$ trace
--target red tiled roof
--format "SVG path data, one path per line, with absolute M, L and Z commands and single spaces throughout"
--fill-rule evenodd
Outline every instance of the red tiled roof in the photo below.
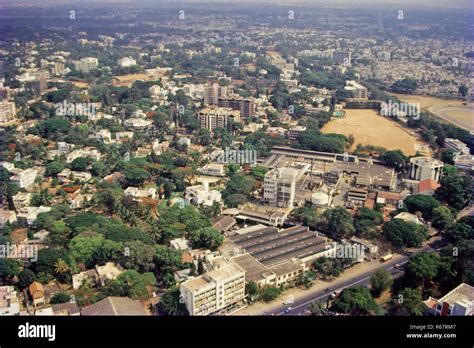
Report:
M 419 182 L 418 187 L 418 193 L 422 193 L 428 191 L 435 190 L 441 185 L 434 180 L 430 178 Z

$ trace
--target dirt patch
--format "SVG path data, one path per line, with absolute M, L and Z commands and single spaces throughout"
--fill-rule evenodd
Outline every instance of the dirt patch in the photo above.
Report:
M 377 111 L 370 109 L 347 109 L 344 118 L 336 119 L 332 119 L 320 130 L 324 133 L 336 133 L 354 137 L 354 143 L 351 150 L 354 150 L 357 144 L 378 146 L 386 148 L 388 150 L 394 150 L 398 149 L 402 150 L 405 155 L 414 155 L 420 147 L 419 145 L 424 143 L 417 138 L 416 133 L 412 130 L 404 128 L 396 122 L 385 117 L 378 115 Z

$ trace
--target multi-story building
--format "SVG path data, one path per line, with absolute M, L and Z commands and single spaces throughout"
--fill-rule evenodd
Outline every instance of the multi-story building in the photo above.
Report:
M 137 64 L 136 60 L 130 57 L 126 57 L 119 59 L 118 62 L 119 67 L 130 67 L 136 65 L 138 65 Z
M 352 92 L 353 96 L 353 98 L 360 99 L 367 99 L 368 95 L 367 88 L 357 82 L 353 80 L 347 80 L 346 83 L 345 90 Z
M 16 112 L 15 103 L 4 100 L 0 102 L 0 123 L 4 123 L 12 121 L 15 117 L 16 116 Z
M 266 173 L 264 180 L 264 202 L 272 206 L 281 207 L 293 207 L 296 193 L 296 184 L 310 167 L 310 164 L 303 164 L 290 167 L 276 168 Z
M 237 303 L 243 300 L 245 296 L 245 273 L 234 265 L 230 264 L 226 264 L 194 279 L 183 282 L 180 286 L 180 291 L 181 297 L 184 301 L 187 309 L 190 315 L 208 315 L 217 312 L 227 310 Z
M 29 169 L 22 170 L 20 171 L 16 174 L 10 177 L 11 182 L 15 184 L 20 188 L 22 188 L 26 189 L 32 186 L 38 174 L 38 170 L 31 168 L 27 168 Z
M 140 118 L 132 118 L 125 120 L 123 124 L 126 129 L 130 131 L 137 132 L 144 135 L 150 134 L 153 128 L 153 123 L 152 121 Z
M 98 161 L 101 159 L 101 155 L 99 151 L 96 149 L 89 149 L 85 148 L 83 149 L 78 149 L 71 152 L 67 154 L 66 159 L 66 163 L 70 163 L 75 160 L 74 159 L 82 157 L 86 158 L 90 158 L 94 160 Z
M 7 224 L 13 224 L 17 221 L 17 217 L 15 211 L 11 210 L 0 210 L 0 228 L 2 228 Z
M 297 140 L 300 134 L 307 130 L 305 126 L 296 126 L 289 129 L 288 128 L 287 134 L 287 138 L 291 140 Z
M 230 108 L 234 110 L 240 111 L 241 118 L 245 118 L 250 117 L 254 115 L 254 103 L 251 98 L 233 97 L 220 97 L 217 104 L 219 107 Z
M 20 209 L 30 205 L 32 194 L 28 192 L 19 192 L 12 197 L 12 198 L 14 206 L 16 210 L 20 210 Z
M 442 174 L 443 168 L 444 165 L 442 161 L 429 157 L 419 156 L 421 157 L 414 157 L 410 159 L 410 166 L 409 177 L 413 180 L 422 181 L 427 179 L 431 179 L 438 182 Z
M 185 198 L 186 202 L 191 203 L 198 205 L 205 204 L 203 205 L 211 206 L 215 203 L 220 203 L 222 198 L 220 191 L 216 190 L 210 190 L 208 182 L 204 181 L 202 185 L 190 186 L 186 188 Z
M 215 106 L 205 108 L 198 113 L 198 118 L 201 128 L 207 129 L 212 132 L 216 128 L 227 128 L 230 122 L 240 122 L 240 112 L 229 108 L 223 108 Z
M 217 83 L 213 83 L 212 85 L 206 86 L 204 88 L 204 104 L 207 105 L 217 105 L 219 97 L 226 97 L 227 95 L 227 87 L 225 86 L 221 86 Z
M 225 173 L 224 164 L 220 163 L 210 163 L 198 169 L 199 173 L 204 174 L 202 175 L 216 176 L 221 177 L 225 176 Z
M 78 61 L 74 61 L 73 63 L 76 70 L 87 73 L 98 68 L 98 60 L 97 58 L 89 57 L 84 57 L 86 58 L 82 58 Z
M 445 295 L 439 299 L 430 297 L 424 302 L 427 307 L 430 314 L 437 316 L 470 316 L 474 315 L 474 288 L 466 283 L 462 283 Z

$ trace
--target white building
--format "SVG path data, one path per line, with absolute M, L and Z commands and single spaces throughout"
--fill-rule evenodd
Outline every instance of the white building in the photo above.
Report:
M 266 173 L 264 180 L 264 202 L 272 206 L 279 207 L 293 207 L 296 191 L 296 184 L 309 168 L 310 164 L 301 164 L 301 165 L 293 167 L 276 168 Z
M 27 189 L 33 185 L 38 173 L 37 169 L 29 168 L 28 169 L 22 170 L 17 173 L 17 174 L 10 177 L 10 181 L 15 184 L 20 188 L 22 188 Z
M 357 82 L 353 80 L 349 80 L 347 81 L 346 82 L 346 86 L 343 88 L 346 90 L 352 92 L 354 98 L 363 99 L 367 99 L 368 95 L 367 88 Z
M 20 311 L 20 307 L 16 292 L 13 286 L 0 286 L 0 316 L 6 316 L 19 315 Z
M 70 180 L 83 182 L 88 181 L 92 178 L 92 176 L 89 172 L 73 171 L 67 168 L 64 169 L 64 170 L 60 172 L 57 176 L 60 181 L 66 181 Z
M 419 156 L 421 157 L 414 157 L 410 159 L 410 168 L 409 175 L 410 179 L 414 180 L 421 181 L 428 179 L 432 179 L 437 182 L 438 182 L 442 174 L 444 164 L 442 161 L 429 157 Z
M 227 96 L 227 87 L 225 86 L 221 86 L 217 83 L 215 83 L 207 87 L 206 85 L 204 88 L 204 104 L 207 105 L 217 105 L 218 103 L 218 98 Z
M 474 316 L 474 288 L 466 283 L 462 283 L 440 299 L 429 297 L 429 299 L 424 302 L 429 309 L 429 312 L 437 316 Z
M 225 176 L 225 168 L 224 164 L 220 163 L 210 163 L 198 169 L 199 173 L 205 175 L 221 177 Z
M 203 204 L 208 206 L 212 206 L 215 202 L 220 203 L 222 198 L 221 193 L 216 190 L 210 190 L 208 182 L 204 181 L 202 185 L 190 186 L 186 188 L 185 198 L 186 202 L 191 203 L 198 205 Z
M 125 57 L 123 58 L 118 60 L 118 63 L 119 67 L 130 67 L 136 65 L 138 65 L 137 64 L 136 60 L 130 57 Z
M 74 61 L 73 63 L 75 67 L 76 70 L 83 72 L 89 72 L 98 68 L 98 60 L 97 58 L 89 57 L 85 57 L 87 58 L 83 58 L 78 61 Z
M 0 210 L 0 228 L 3 228 L 7 223 L 12 224 L 13 224 L 17 221 L 17 217 L 15 211 L 9 210 Z
M 156 197 L 156 189 L 154 188 L 150 188 L 141 190 L 135 187 L 128 187 L 124 192 L 125 196 L 131 196 L 135 198 L 150 198 L 155 199 Z
M 28 192 L 19 192 L 12 197 L 12 198 L 14 206 L 16 210 L 20 210 L 22 208 L 30 205 L 32 194 Z
M 52 207 L 39 206 L 41 207 L 26 207 L 21 210 L 17 216 L 18 222 L 22 224 L 22 225 L 33 226 L 39 214 L 44 213 L 51 211 Z
M 236 122 L 240 122 L 240 111 L 234 110 L 232 108 L 216 107 L 208 107 L 198 112 L 198 119 L 200 124 L 200 128 L 204 128 L 209 130 L 209 131 L 213 132 L 215 128 L 227 128 L 230 121 Z
M 180 285 L 180 291 L 181 297 L 184 301 L 187 309 L 190 315 L 206 315 L 221 311 L 228 309 L 245 298 L 245 273 L 236 266 L 230 264 L 226 264 L 203 275 L 191 280 L 186 281 Z
M 67 163 L 71 163 L 73 161 L 77 158 L 82 158 L 80 157 L 86 158 L 90 158 L 96 161 L 100 161 L 101 155 L 99 151 L 95 149 L 77 149 L 67 154 L 66 159 Z
M 446 138 L 445 140 L 444 147 L 452 150 L 456 153 L 465 154 L 469 154 L 470 150 L 468 146 L 463 142 L 457 139 L 450 138 Z

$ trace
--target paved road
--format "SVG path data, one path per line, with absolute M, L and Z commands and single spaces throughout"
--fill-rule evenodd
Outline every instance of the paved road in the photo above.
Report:
M 335 279 L 329 288 L 329 292 L 324 290 L 301 297 L 292 304 L 282 305 L 272 312 L 266 315 L 301 315 L 305 313 L 312 302 L 317 301 L 321 301 L 324 303 L 330 295 L 332 293 L 336 290 L 340 290 L 344 288 L 356 285 L 368 285 L 370 282 L 370 277 L 376 270 L 371 270 L 361 274 L 354 278 L 348 279 Z M 395 260 L 390 260 L 380 264 L 381 266 L 376 269 L 387 269 L 394 278 L 403 274 L 403 269 L 407 262 L 410 256 L 407 255 Z M 433 252 L 440 245 L 439 241 L 436 241 L 414 251 L 413 254 L 417 254 L 424 251 Z M 289 307 L 293 308 L 287 313 L 284 311 Z M 396 268 L 397 263 L 400 267 Z

